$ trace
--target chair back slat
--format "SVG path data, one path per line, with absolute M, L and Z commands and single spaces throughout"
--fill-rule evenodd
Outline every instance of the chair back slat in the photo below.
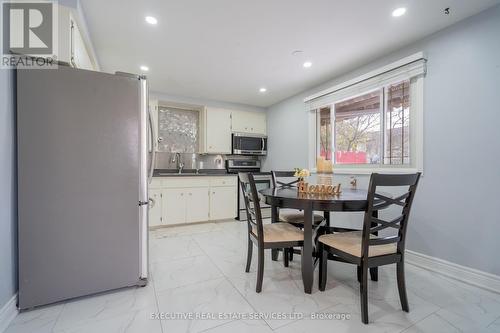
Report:
M 375 173 L 371 175 L 368 193 L 368 206 L 365 212 L 362 235 L 362 258 L 368 258 L 369 247 L 374 246 L 392 244 L 397 243 L 397 253 L 404 254 L 407 225 L 412 204 L 416 190 L 420 177 L 421 173 L 398 175 L 388 175 Z M 389 208 L 390 207 L 399 207 L 399 211 L 398 215 L 390 220 L 386 220 L 374 215 L 380 210 Z M 377 192 L 379 187 L 392 187 L 405 188 L 404 193 L 393 198 Z M 384 237 L 376 237 L 372 236 L 385 229 L 398 231 L 396 235 Z
M 295 175 L 295 171 L 272 171 L 272 178 L 273 186 L 274 188 L 278 188 L 297 187 L 297 182 L 298 184 L 299 180 Z M 279 178 L 289 178 L 287 179 L 293 178 L 293 180 L 289 181 L 280 180 Z
M 401 195 L 394 199 L 377 193 L 374 193 L 374 198 L 382 200 L 382 203 L 378 204 L 378 205 L 382 206 L 395 204 L 403 207 L 405 206 L 405 202 L 401 200 L 403 200 L 407 198 L 410 194 L 410 192 L 406 192 L 405 194 Z
M 388 237 L 383 237 L 372 239 L 369 240 L 368 243 L 370 246 L 383 245 L 395 243 L 399 241 L 401 237 L 397 236 L 390 236 Z
M 410 186 L 415 185 L 418 181 L 420 177 L 421 173 L 419 172 L 412 174 L 383 174 L 373 173 L 370 181 L 376 186 L 393 186 L 397 187 L 404 186 Z
M 387 221 L 383 220 L 373 217 L 371 219 L 372 225 L 376 225 L 375 227 L 371 227 L 370 229 L 370 233 L 376 232 L 384 229 L 391 228 L 398 229 L 401 227 L 400 222 L 403 220 L 404 216 L 400 216 L 390 221 Z
M 263 228 L 261 210 L 260 205 L 260 201 L 255 182 L 253 175 L 249 173 L 239 173 L 238 175 L 244 199 L 247 216 L 248 232 L 252 234 L 259 240 L 263 240 Z

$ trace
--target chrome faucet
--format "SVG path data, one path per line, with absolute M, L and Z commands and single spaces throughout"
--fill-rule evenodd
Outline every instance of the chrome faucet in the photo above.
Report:
M 181 174 L 184 167 L 184 163 L 181 160 L 181 154 L 177 152 L 174 156 L 172 160 L 172 162 L 176 162 L 176 167 L 177 169 L 179 174 Z

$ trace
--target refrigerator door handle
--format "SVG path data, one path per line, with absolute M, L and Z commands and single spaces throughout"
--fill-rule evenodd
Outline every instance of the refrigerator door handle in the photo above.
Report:
M 147 162 L 148 152 L 148 126 L 149 110 L 148 103 L 149 99 L 148 92 L 148 87 L 146 77 L 140 76 L 141 86 L 141 108 L 140 112 L 141 126 L 141 146 L 140 189 L 139 199 L 140 233 L 141 255 L 140 278 L 146 280 L 148 276 L 148 270 L 149 266 L 148 257 L 148 205 L 147 205 L 149 197 L 148 192 L 148 186 L 149 170 Z
M 157 142 L 153 114 L 151 110 L 151 107 L 148 107 L 148 114 L 150 131 L 151 141 L 151 156 L 149 172 L 148 179 L 148 183 L 151 183 L 153 177 L 155 164 L 156 162 L 156 146 Z

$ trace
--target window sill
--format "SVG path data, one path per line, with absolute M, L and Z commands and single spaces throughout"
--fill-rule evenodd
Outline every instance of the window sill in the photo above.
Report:
M 385 168 L 383 167 L 375 168 L 349 167 L 342 167 L 334 166 L 334 170 L 333 173 L 343 175 L 341 174 L 356 175 L 368 175 L 373 173 L 396 174 L 414 173 L 419 172 L 424 172 L 415 168 L 410 167 L 404 168 Z M 317 174 L 317 170 L 315 168 L 310 171 L 314 174 Z

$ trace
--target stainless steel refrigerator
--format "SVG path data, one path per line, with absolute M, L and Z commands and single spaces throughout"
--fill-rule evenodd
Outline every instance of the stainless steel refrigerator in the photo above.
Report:
M 151 116 L 148 112 L 148 91 L 145 77 L 123 73 L 111 74 L 77 69 L 62 65 L 57 69 L 17 70 L 18 221 L 19 277 L 19 309 L 25 309 L 104 291 L 147 283 L 148 271 L 148 201 L 147 184 L 151 169 L 148 145 Z

